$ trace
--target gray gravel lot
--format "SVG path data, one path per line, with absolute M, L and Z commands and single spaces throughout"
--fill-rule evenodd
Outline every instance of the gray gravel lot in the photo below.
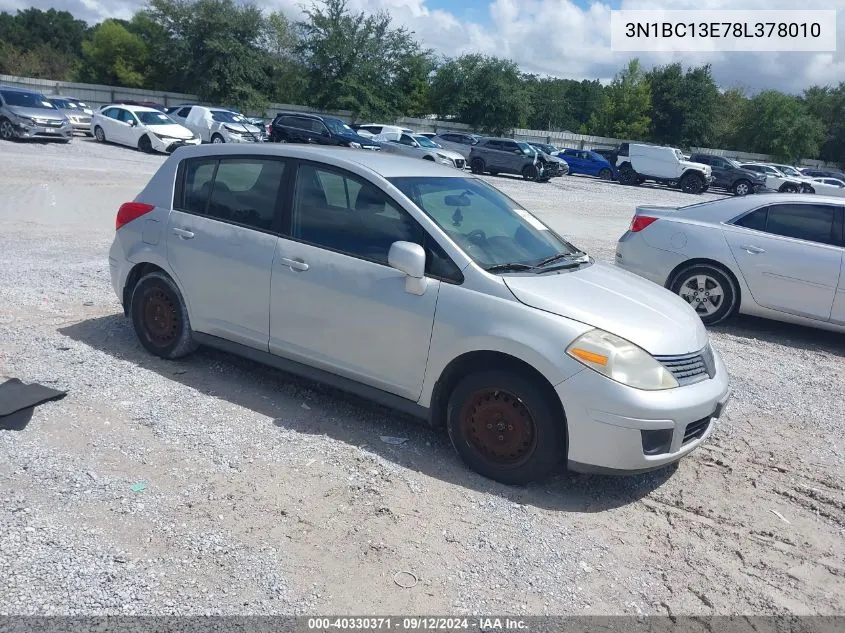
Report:
M 734 398 L 712 441 L 673 468 L 639 477 L 609 478 L 562 474 L 545 483 L 522 488 L 500 486 L 470 472 L 459 462 L 446 437 L 391 411 L 222 353 L 202 350 L 179 363 L 155 359 L 141 349 L 109 285 L 107 257 L 118 205 L 136 195 L 164 158 L 78 138 L 69 145 L 0 143 L 0 374 L 68 390 L 66 399 L 39 407 L 23 431 L 0 430 L 0 614 L 375 613 L 690 614 L 843 613 L 845 590 L 845 336 L 747 318 L 711 330 L 733 377 Z M 627 188 L 584 177 L 564 177 L 543 185 L 500 176 L 489 180 L 596 257 L 609 261 L 637 203 L 683 204 L 718 196 L 692 197 L 660 187 Z M 408 571 L 418 580 L 412 588 L 399 587 L 396 574 Z M 409 438 L 399 447 L 379 440 L 386 435 Z

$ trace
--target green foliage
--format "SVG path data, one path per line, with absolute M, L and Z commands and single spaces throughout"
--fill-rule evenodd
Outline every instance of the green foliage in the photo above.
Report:
M 488 133 L 501 134 L 521 124 L 525 124 L 530 110 L 530 91 L 522 80 L 518 66 L 514 62 L 494 57 L 471 54 L 447 61 L 439 67 L 432 81 L 430 97 L 432 109 L 441 117 L 452 117 Z
M 82 43 L 89 30 L 84 21 L 74 19 L 70 13 L 53 9 L 46 11 L 31 8 L 18 12 L 14 15 L 4 12 L 0 14 L 0 73 L 63 80 L 72 79 L 82 48 Z
M 825 135 L 824 124 L 810 113 L 801 98 L 770 90 L 758 94 L 750 100 L 744 124 L 746 138 L 756 152 L 771 154 L 781 161 L 796 161 L 802 158 L 817 156 Z
M 605 91 L 601 103 L 590 119 L 588 125 L 593 134 L 610 137 L 635 140 L 648 139 L 651 126 L 651 94 L 650 87 L 638 59 L 632 59 L 624 70 L 619 73 Z
M 836 87 L 814 87 L 806 91 L 803 100 L 809 114 L 823 122 L 824 128 L 824 137 L 819 155 L 822 160 L 836 162 L 845 166 L 845 83 L 841 83 Z
M 749 110 L 749 100 L 740 89 L 731 89 L 719 94 L 716 101 L 713 129 L 714 139 L 711 146 L 720 148 L 735 149 L 743 147 L 745 133 L 744 126 Z
M 645 75 L 651 89 L 652 107 L 652 137 L 655 141 L 669 145 L 685 147 L 698 146 L 709 147 L 715 139 L 714 128 L 719 98 L 718 88 L 712 78 L 709 65 L 687 70 L 685 74 L 679 62 L 667 66 L 655 68 Z
M 105 20 L 94 29 L 91 39 L 83 42 L 82 52 L 83 62 L 79 76 L 80 81 L 92 83 L 136 87 L 146 85 L 143 71 L 148 52 L 147 47 L 142 39 L 129 31 L 121 24 L 114 20 Z

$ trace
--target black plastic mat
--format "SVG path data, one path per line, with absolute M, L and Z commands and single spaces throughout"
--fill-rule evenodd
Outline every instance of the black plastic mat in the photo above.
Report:
M 67 392 L 57 390 L 38 384 L 24 384 L 19 379 L 13 378 L 0 385 L 0 422 L 5 417 L 27 409 L 30 409 L 46 402 L 63 398 Z

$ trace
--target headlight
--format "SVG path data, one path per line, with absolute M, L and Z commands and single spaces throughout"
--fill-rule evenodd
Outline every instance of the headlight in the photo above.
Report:
M 14 116 L 19 120 L 28 123 L 34 123 L 34 119 L 31 117 L 15 114 Z
M 645 351 L 632 343 L 613 334 L 599 329 L 594 329 L 582 335 L 567 348 L 567 354 L 591 369 L 627 386 L 644 390 L 663 390 L 678 387 L 678 383 L 670 371 Z
M 354 142 L 350 142 L 349 145 L 350 148 L 361 149 L 362 145 L 360 143 Z
M 437 153 L 437 155 L 442 163 L 453 164 L 453 160 L 449 157 L 443 154 Z

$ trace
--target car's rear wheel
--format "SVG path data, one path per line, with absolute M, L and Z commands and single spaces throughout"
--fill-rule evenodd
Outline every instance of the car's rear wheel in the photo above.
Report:
M 752 192 L 752 187 L 751 183 L 747 180 L 742 179 L 733 184 L 733 193 L 738 196 L 743 196 L 747 195 Z
M 604 168 L 600 170 L 598 175 L 600 179 L 605 180 L 611 180 L 612 178 L 612 172 L 609 168 Z
M 619 170 L 619 177 L 618 177 L 620 184 L 628 186 L 633 186 L 637 184 L 637 175 L 629 163 L 624 163 Z
M 218 144 L 225 143 L 225 139 L 219 134 L 214 134 L 211 139 L 211 143 L 216 144 Z
M 485 164 L 483 160 L 479 158 L 473 158 L 470 163 L 470 168 L 473 174 L 483 174 L 485 169 Z
M 107 140 L 105 136 L 104 131 L 100 126 L 96 126 L 94 130 L 94 135 L 97 141 L 103 143 Z
M 153 150 L 151 141 L 147 135 L 143 135 L 139 140 L 138 145 L 139 150 L 145 153 L 152 153 Z
M 141 278 L 134 288 L 131 297 L 129 310 L 137 337 L 147 351 L 162 358 L 173 359 L 184 356 L 195 350 L 197 346 L 193 339 L 188 313 L 183 297 L 172 279 L 162 272 L 152 272 Z
M 681 179 L 679 185 L 681 189 L 684 193 L 695 194 L 701 193 L 704 187 L 704 182 L 702 178 L 696 174 L 692 173 L 686 173 Z
M 12 123 L 8 119 L 4 118 L 0 118 L 0 137 L 4 140 L 10 141 L 15 139 L 16 135 Z
M 537 180 L 539 175 L 539 171 L 535 165 L 529 164 L 524 167 L 522 171 L 522 177 L 526 180 L 533 181 Z
M 713 325 L 725 320 L 733 314 L 737 306 L 738 292 L 732 279 L 723 269 L 709 264 L 698 264 L 680 271 L 675 277 L 670 289 L 689 303 L 700 317 L 704 324 Z
M 450 396 L 447 407 L 447 425 L 450 438 L 458 453 L 468 466 L 486 477 L 507 484 L 522 484 L 545 478 L 558 467 L 565 453 L 565 423 L 551 399 L 531 380 L 514 372 L 493 370 L 471 374 L 459 382 Z

